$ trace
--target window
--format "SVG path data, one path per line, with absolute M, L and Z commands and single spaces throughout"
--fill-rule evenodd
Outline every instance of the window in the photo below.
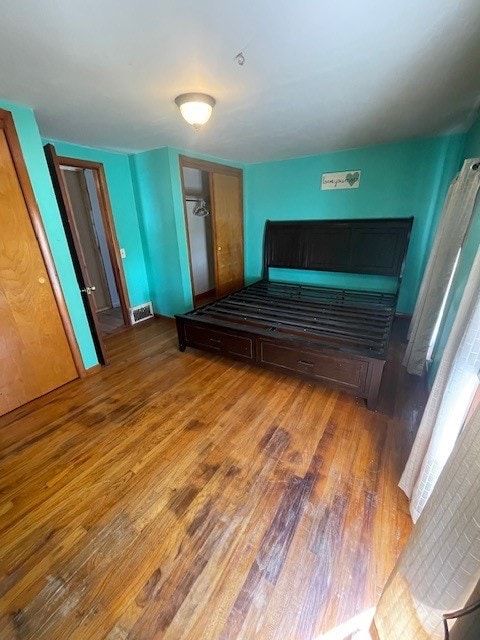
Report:
M 444 316 L 447 301 L 456 272 L 461 252 L 461 247 L 460 247 L 457 254 L 452 271 L 442 302 L 436 322 L 433 331 L 429 344 L 427 355 L 427 363 L 432 362 L 434 349 L 437 341 Z

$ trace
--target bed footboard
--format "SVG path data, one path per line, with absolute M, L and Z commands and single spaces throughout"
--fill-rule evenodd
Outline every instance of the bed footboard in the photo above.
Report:
M 178 316 L 176 320 L 179 345 L 180 351 L 184 351 L 189 346 L 257 365 L 257 366 L 285 373 L 298 375 L 304 378 L 313 380 L 334 388 L 350 392 L 365 399 L 369 410 L 374 411 L 376 407 L 385 360 L 363 356 L 352 355 L 338 350 L 297 340 L 290 340 L 266 337 L 253 331 L 221 328 L 187 317 Z

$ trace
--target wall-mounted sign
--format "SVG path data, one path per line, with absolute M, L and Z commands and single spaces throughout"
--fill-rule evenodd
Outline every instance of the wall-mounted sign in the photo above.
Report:
M 355 189 L 359 187 L 361 175 L 361 170 L 352 170 L 348 171 L 331 173 L 325 173 L 322 175 L 321 188 L 322 190 L 343 189 Z

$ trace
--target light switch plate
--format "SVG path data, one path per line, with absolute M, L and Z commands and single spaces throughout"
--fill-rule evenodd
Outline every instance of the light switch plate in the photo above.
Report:
M 120 251 L 120 255 L 122 259 L 125 259 L 126 257 L 126 252 L 124 248 L 121 248 Z

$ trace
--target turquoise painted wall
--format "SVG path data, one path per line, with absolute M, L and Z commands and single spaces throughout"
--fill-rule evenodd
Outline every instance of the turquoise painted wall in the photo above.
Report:
M 136 205 L 128 155 L 99 149 L 75 145 L 66 142 L 44 139 L 43 143 L 51 142 L 59 155 L 97 162 L 101 162 L 104 166 L 116 232 L 120 246 L 126 250 L 126 257 L 123 261 L 123 265 L 131 306 L 140 304 L 150 300 L 150 293 L 145 264 L 145 260 Z
M 350 150 L 336 153 L 244 166 L 245 248 L 246 280 L 250 282 L 260 278 L 263 234 L 265 219 L 289 219 L 367 217 L 397 217 L 414 215 L 415 220 L 398 308 L 402 313 L 412 312 L 431 243 L 448 185 L 457 169 L 464 143 L 463 135 L 409 141 L 390 145 Z M 180 153 L 226 163 L 219 159 L 166 147 L 131 156 L 130 161 L 143 238 L 150 289 L 156 312 L 169 316 L 192 308 L 192 299 L 178 157 Z M 354 286 L 384 286 L 385 280 L 354 276 L 336 277 L 332 274 L 290 273 L 277 270 L 271 274 L 279 279 L 300 278 L 305 282 L 342 283 Z M 362 169 L 361 185 L 358 190 L 321 191 L 319 187 L 322 172 L 349 169 Z M 226 162 L 234 166 L 242 165 Z
M 89 368 L 98 363 L 96 355 L 69 252 L 57 204 L 43 150 L 41 138 L 33 111 L 26 107 L 13 104 L 0 99 L 0 107 L 9 110 L 13 116 L 23 155 L 48 239 L 62 289 L 85 367 Z
M 102 162 L 105 167 L 119 244 L 126 249 L 125 274 L 132 305 L 151 299 L 156 312 L 169 316 L 192 307 L 192 298 L 178 156 L 183 154 L 244 168 L 245 245 L 246 275 L 248 282 L 260 277 L 263 230 L 265 219 L 416 216 L 398 310 L 411 313 L 448 185 L 459 165 L 463 149 L 473 155 L 476 148 L 480 154 L 480 125 L 478 121 L 466 137 L 454 136 L 422 140 L 413 140 L 395 144 L 247 166 L 213 157 L 167 147 L 129 156 L 53 140 L 59 154 Z M 33 110 L 0 100 L 0 105 L 13 113 L 26 163 L 45 226 L 76 335 L 86 368 L 95 365 L 97 361 L 42 149 L 42 143 Z M 362 169 L 362 180 L 359 190 L 321 192 L 319 188 L 321 173 L 347 169 Z
M 464 158 L 480 157 L 480 115 L 472 126 L 468 132 L 466 136 L 464 154 Z
M 446 306 L 443 323 L 437 341 L 429 371 L 429 382 L 433 383 L 445 347 L 465 288 L 476 253 L 480 245 L 480 196 L 476 205 L 471 226 L 460 256 L 459 262 Z M 480 158 L 480 116 L 465 136 L 465 144 L 459 169 L 465 158 Z
M 189 266 L 187 238 L 184 217 L 179 160 L 181 154 L 242 168 L 241 164 L 174 148 L 165 147 L 130 156 L 130 162 L 145 251 L 147 270 L 153 304 L 156 312 L 168 316 L 192 309 L 193 303 Z
M 443 199 L 450 181 L 456 171 L 463 144 L 463 135 L 413 140 L 399 143 L 266 163 L 247 165 L 245 175 L 246 277 L 248 282 L 260 278 L 264 224 L 267 219 L 275 220 L 323 218 L 327 219 L 371 217 L 415 217 L 398 306 L 399 312 L 412 313 Z M 362 170 L 360 188 L 353 190 L 321 191 L 320 184 L 322 173 L 348 170 Z M 329 274 L 307 273 L 302 276 L 302 281 L 339 285 L 339 277 Z M 348 286 L 379 286 L 379 281 L 370 277 L 342 276 L 342 281 Z M 278 279 L 287 279 L 289 272 L 276 270 L 271 275 Z
M 185 302 L 182 281 L 182 269 L 180 259 L 172 190 L 172 169 L 170 163 L 170 155 L 167 147 L 130 156 L 130 164 L 134 180 L 136 201 L 139 214 L 152 302 L 156 313 L 171 316 L 178 310 L 183 310 L 190 305 L 191 300 Z

